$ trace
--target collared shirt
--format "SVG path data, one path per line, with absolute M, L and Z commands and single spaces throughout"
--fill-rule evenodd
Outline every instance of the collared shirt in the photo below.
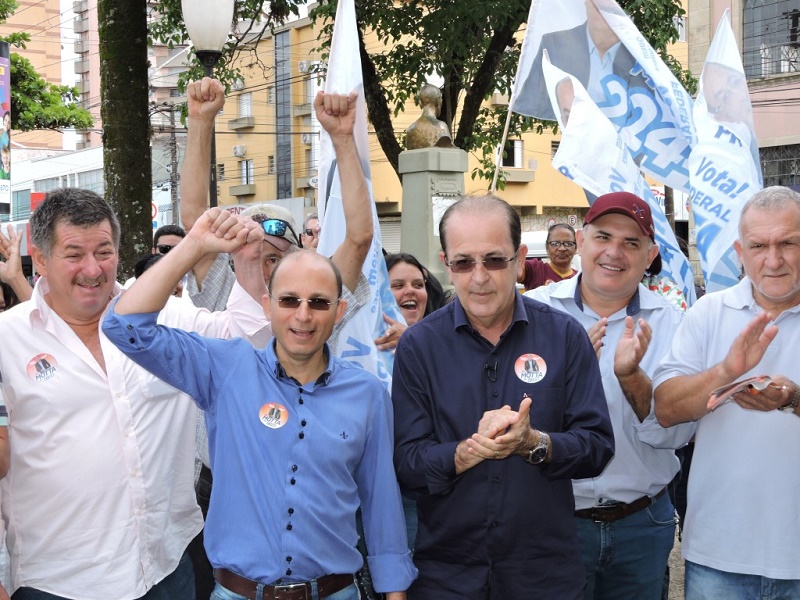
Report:
M 609 317 L 599 362 L 605 395 L 614 431 L 615 455 L 598 477 L 573 481 L 576 509 L 583 509 L 601 505 L 607 501 L 630 502 L 644 495 L 653 496 L 663 489 L 673 478 L 680 466 L 673 449 L 686 444 L 694 432 L 693 424 L 683 424 L 666 429 L 658 424 L 652 405 L 648 416 L 641 423 L 626 398 L 614 372 L 614 360 L 615 350 L 625 329 L 625 318 L 643 319 L 652 327 L 653 334 L 646 352 L 639 365 L 648 376 L 652 375 L 671 345 L 672 336 L 682 319 L 683 313 L 666 301 L 639 284 L 629 304 Z M 580 277 L 528 292 L 527 296 L 543 302 L 576 318 L 587 331 L 600 320 L 600 316 L 581 302 Z
M 606 101 L 606 94 L 603 81 L 606 76 L 615 74 L 614 67 L 614 62 L 623 42 L 618 42 L 610 47 L 601 57 L 599 52 L 592 39 L 587 26 L 586 33 L 588 41 L 590 66 L 589 73 L 589 79 L 586 86 L 587 91 L 592 99 L 599 103 Z
M 524 278 L 523 285 L 526 291 L 555 282 L 574 277 L 578 273 L 574 269 L 570 269 L 571 271 L 569 275 L 565 277 L 558 273 L 552 268 L 551 264 L 537 258 L 525 259 L 524 268 Z
M 46 304 L 47 277 L 38 280 L 32 299 L 0 315 L 0 391 L 8 408 L 11 462 L 8 476 L 1 482 L 3 515 L 8 523 L 8 539 L 12 568 L 11 590 L 25 585 L 60 596 L 85 600 L 125 600 L 140 597 L 175 569 L 187 545 L 203 525 L 192 481 L 196 408 L 189 398 L 124 357 L 99 331 L 106 370 L 102 369 L 78 335 Z M 161 322 L 221 337 L 242 333 L 228 313 L 208 313 L 171 297 L 159 318 Z M 262 327 L 266 321 L 261 306 L 244 294 L 239 316 L 246 327 Z
M 153 314 L 118 316 L 111 312 L 103 326 L 105 333 L 131 358 L 166 381 L 190 394 L 206 413 L 214 483 L 204 536 L 210 564 L 264 583 L 306 580 L 333 573 L 355 573 L 364 563 L 357 549 L 356 509 L 362 507 L 369 565 L 377 591 L 404 591 L 416 575 L 408 548 L 399 490 L 392 466 L 392 420 L 390 399 L 377 378 L 341 359 L 329 358 L 328 371 L 315 382 L 301 384 L 283 374 L 274 351 L 274 342 L 262 351 L 239 339 L 223 343 L 170 328 L 156 328 Z
M 744 409 L 732 401 L 699 419 L 688 489 L 688 505 L 682 543 L 683 555 L 687 560 L 726 572 L 752 574 L 778 579 L 800 579 L 800 471 L 797 467 L 797 458 L 800 454 L 800 418 L 793 414 L 780 411 L 763 412 Z M 724 359 L 739 334 L 763 309 L 753 300 L 751 280 L 745 278 L 732 288 L 703 296 L 687 312 L 673 339 L 672 347 L 654 376 L 654 388 L 673 377 L 695 374 L 707 370 Z M 773 323 L 780 328 L 761 361 L 741 378 L 759 375 L 782 375 L 800 384 L 800 305 L 782 312 Z
M 203 280 L 202 289 L 198 286 L 193 270 L 187 273 L 183 294 L 189 297 L 195 306 L 202 307 L 212 311 L 224 311 L 236 280 L 235 275 L 230 265 L 230 255 L 226 253 L 218 253 Z
M 527 564 L 517 581 L 505 583 L 519 591 L 511 597 L 525 598 L 534 590 L 543 598 L 575 597 L 585 584 L 573 515 L 574 505 L 570 478 L 598 475 L 613 454 L 613 437 L 596 357 L 585 332 L 572 317 L 517 294 L 512 322 L 495 347 L 472 328 L 458 299 L 408 329 L 401 338 L 396 352 L 392 394 L 396 427 L 395 463 L 401 485 L 417 496 L 420 526 L 415 546 L 415 557 L 463 565 Z M 459 442 L 473 435 L 484 412 L 508 405 L 516 411 L 525 393 L 533 400 L 530 415 L 531 426 L 551 434 L 552 462 L 534 466 L 515 455 L 502 460 L 486 460 L 461 474 L 455 474 L 454 454 Z M 488 582 L 475 580 L 475 589 L 481 589 Z M 427 572 L 425 579 L 439 576 Z

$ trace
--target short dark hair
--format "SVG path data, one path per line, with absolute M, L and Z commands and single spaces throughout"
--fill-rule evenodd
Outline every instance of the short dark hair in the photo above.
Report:
M 55 231 L 58 224 L 63 221 L 72 226 L 87 228 L 108 221 L 112 231 L 112 237 L 115 248 L 119 249 L 120 235 L 120 225 L 115 213 L 102 197 L 92 191 L 78 188 L 60 188 L 48 192 L 43 202 L 35 209 L 30 219 L 31 238 L 32 244 L 40 250 L 46 257 L 50 257 L 55 241 Z
M 504 200 L 491 194 L 477 196 L 463 196 L 446 210 L 439 224 L 440 241 L 443 252 L 447 255 L 446 238 L 446 232 L 449 221 L 455 214 L 470 211 L 481 214 L 485 214 L 491 211 L 501 211 L 505 216 L 508 223 L 510 240 L 515 251 L 519 248 L 521 241 L 521 222 L 520 217 L 516 210 Z
M 412 254 L 402 253 L 387 254 L 385 257 L 387 272 L 391 270 L 395 265 L 402 262 L 413 266 L 420 270 L 424 280 L 428 299 L 427 300 L 424 317 L 445 305 L 448 300 L 447 295 L 440 283 Z
M 557 223 L 552 225 L 548 229 L 545 243 L 548 243 L 550 241 L 552 232 L 558 228 L 562 228 L 567 230 L 571 232 L 574 241 L 576 238 L 576 233 L 573 227 L 566 223 Z
M 312 250 L 304 250 L 300 249 L 292 252 L 280 260 L 278 261 L 271 274 L 269 281 L 267 285 L 269 294 L 272 294 L 273 283 L 287 258 L 290 256 L 297 256 L 298 254 L 305 253 L 312 255 L 326 261 L 331 268 L 336 280 L 337 295 L 337 299 L 342 296 L 343 284 L 341 273 L 337 267 L 330 258 L 317 253 Z
M 153 248 L 157 247 L 159 239 L 166 235 L 174 235 L 183 238 L 186 236 L 186 232 L 182 227 L 172 224 L 162 226 L 156 230 L 153 239 Z
M 138 279 L 146 271 L 165 256 L 161 254 L 145 254 L 136 263 L 134 267 L 134 276 Z

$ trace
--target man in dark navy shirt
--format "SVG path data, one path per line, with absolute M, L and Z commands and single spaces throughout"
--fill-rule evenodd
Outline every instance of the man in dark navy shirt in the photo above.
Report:
M 414 558 L 420 574 L 408 594 L 417 600 L 504 600 L 534 597 L 567 599 L 581 597 L 585 579 L 573 516 L 574 502 L 570 479 L 597 476 L 613 455 L 614 442 L 595 352 L 583 328 L 571 317 L 517 294 L 515 283 L 527 250 L 520 242 L 520 220 L 513 208 L 500 199 L 489 196 L 464 198 L 449 208 L 440 222 L 441 255 L 457 294 L 456 300 L 408 330 L 400 340 L 395 359 L 393 398 L 395 414 L 395 464 L 401 485 L 418 497 L 419 525 Z

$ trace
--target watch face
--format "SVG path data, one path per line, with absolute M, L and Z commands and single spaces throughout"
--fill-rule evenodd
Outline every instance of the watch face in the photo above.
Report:
M 543 447 L 538 447 L 534 449 L 531 455 L 532 461 L 536 463 L 542 462 L 546 458 L 547 452 L 547 446 Z

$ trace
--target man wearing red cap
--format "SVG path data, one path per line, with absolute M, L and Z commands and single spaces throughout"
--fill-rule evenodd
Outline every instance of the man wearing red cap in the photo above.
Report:
M 576 233 L 583 270 L 578 277 L 534 290 L 527 295 L 574 316 L 586 328 L 597 353 L 616 444 L 616 454 L 598 478 L 572 480 L 576 509 L 575 516 L 587 578 L 584 599 L 660 598 L 668 557 L 675 535 L 674 510 L 665 489 L 680 467 L 672 448 L 683 446 L 694 431 L 690 424 L 664 430 L 654 417 L 651 376 L 668 348 L 682 315 L 680 311 L 639 283 L 658 255 L 651 212 L 646 202 L 629 192 L 615 192 L 598 197 L 585 217 L 584 228 Z

